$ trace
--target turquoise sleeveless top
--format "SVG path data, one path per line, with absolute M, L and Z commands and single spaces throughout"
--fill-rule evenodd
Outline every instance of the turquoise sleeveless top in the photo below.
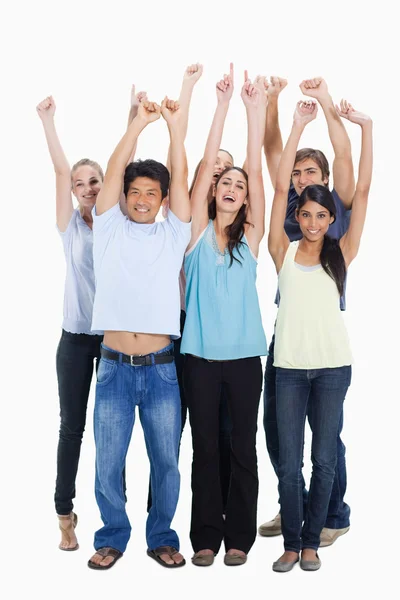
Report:
M 181 353 L 188 354 L 211 360 L 228 360 L 267 355 L 267 346 L 261 316 L 256 287 L 256 274 L 257 262 L 248 245 L 245 236 L 242 244 L 234 250 L 234 256 L 239 259 L 240 263 L 234 260 L 230 267 L 231 258 L 226 248 L 223 254 L 218 247 L 213 221 L 210 220 L 208 225 L 192 248 L 186 253 L 184 265 L 186 276 L 186 319 L 182 338 Z

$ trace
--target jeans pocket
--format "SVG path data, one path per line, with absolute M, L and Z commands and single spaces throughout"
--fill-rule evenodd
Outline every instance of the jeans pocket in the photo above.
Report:
M 166 383 L 171 384 L 178 384 L 176 368 L 174 360 L 169 363 L 157 364 L 155 365 L 157 373 L 162 380 Z
M 117 372 L 118 364 L 116 361 L 109 360 L 102 357 L 100 360 L 99 366 L 97 372 L 97 385 L 103 386 L 109 384 L 115 376 Z

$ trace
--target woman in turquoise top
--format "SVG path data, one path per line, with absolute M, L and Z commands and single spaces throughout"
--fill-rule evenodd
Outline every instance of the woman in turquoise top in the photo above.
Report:
M 256 258 L 264 230 L 265 203 L 261 167 L 262 127 L 260 123 L 265 116 L 265 95 L 246 78 L 241 95 L 246 108 L 248 125 L 247 172 L 237 167 L 227 167 L 215 181 L 210 220 L 207 194 L 222 136 L 223 128 L 233 90 L 233 65 L 229 73 L 217 85 L 218 102 L 203 158 L 192 194 L 192 236 L 185 259 L 187 316 L 180 351 L 185 354 L 184 381 L 193 439 L 191 542 L 195 553 L 191 561 L 198 566 L 211 566 L 223 540 L 226 552 L 224 562 L 228 565 L 243 565 L 256 536 L 256 513 L 258 490 L 256 443 L 257 417 L 262 384 L 261 356 L 267 353 L 256 288 Z M 231 439 L 231 479 L 225 514 L 223 519 L 219 466 L 219 405 L 221 385 L 225 386 L 232 426 Z

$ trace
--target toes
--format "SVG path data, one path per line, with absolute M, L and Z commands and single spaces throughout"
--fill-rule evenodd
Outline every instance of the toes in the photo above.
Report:
M 184 557 L 179 553 L 177 553 L 172 556 L 173 560 L 176 564 L 180 564 L 184 559 Z
M 105 566 L 110 563 L 108 562 L 107 562 L 109 558 L 113 558 L 112 557 L 108 557 L 104 558 L 104 557 L 97 553 L 96 553 L 90 558 L 90 562 L 91 562 L 97 565 Z M 104 564 L 104 565 L 102 564 L 103 562 Z
M 109 556 L 104 558 L 99 562 L 100 566 L 106 566 L 110 565 L 113 561 L 114 560 L 112 556 Z
M 168 554 L 161 554 L 160 557 L 161 560 L 167 564 L 173 564 L 174 562 Z

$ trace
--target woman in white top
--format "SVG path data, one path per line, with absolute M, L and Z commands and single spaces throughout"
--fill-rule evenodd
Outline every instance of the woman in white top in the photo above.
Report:
M 362 143 L 358 179 L 352 205 L 352 214 L 348 230 L 338 242 L 326 235 L 329 225 L 335 220 L 336 210 L 332 194 L 325 186 L 311 185 L 305 188 L 298 201 L 296 215 L 303 237 L 299 240 L 291 243 L 284 230 L 287 200 L 290 178 L 300 137 L 306 125 L 316 117 L 317 105 L 310 101 L 297 104 L 291 133 L 280 161 L 271 216 L 268 246 L 277 270 L 281 298 L 275 329 L 276 402 L 279 443 L 279 488 L 285 553 L 273 565 L 273 571 L 286 572 L 292 569 L 301 554 L 300 565 L 303 570 L 316 571 L 321 565 L 317 552 L 320 540 L 320 534 L 325 522 L 335 470 L 337 433 L 343 404 L 351 378 L 352 359 L 346 330 L 340 309 L 340 301 L 347 269 L 357 254 L 366 214 L 368 197 L 372 174 L 372 122 L 370 118 L 356 111 L 345 102 L 342 106 L 341 116 L 362 125 Z M 303 517 L 302 484 L 301 472 L 303 457 L 305 419 L 308 401 L 313 402 L 312 473 L 307 510 Z
M 92 222 L 92 210 L 103 182 L 103 172 L 98 163 L 88 159 L 79 160 L 71 169 L 61 146 L 54 123 L 56 104 L 50 95 L 37 106 L 37 112 L 42 122 L 50 155 L 56 175 L 56 224 L 63 243 L 66 262 L 66 273 L 62 332 L 56 355 L 56 362 L 60 407 L 60 426 L 57 456 L 57 474 L 54 500 L 62 537 L 59 549 L 66 551 L 73 551 L 79 548 L 74 530 L 77 523 L 77 516 L 72 509 L 82 438 L 85 426 L 88 399 L 93 372 L 94 360 L 98 366 L 103 332 L 91 331 L 92 314 L 95 286 L 92 251 L 93 245 Z M 128 123 L 136 116 L 139 102 L 146 94 L 142 92 L 136 95 L 132 85 L 131 106 Z M 74 209 L 72 195 L 76 198 L 79 207 Z

